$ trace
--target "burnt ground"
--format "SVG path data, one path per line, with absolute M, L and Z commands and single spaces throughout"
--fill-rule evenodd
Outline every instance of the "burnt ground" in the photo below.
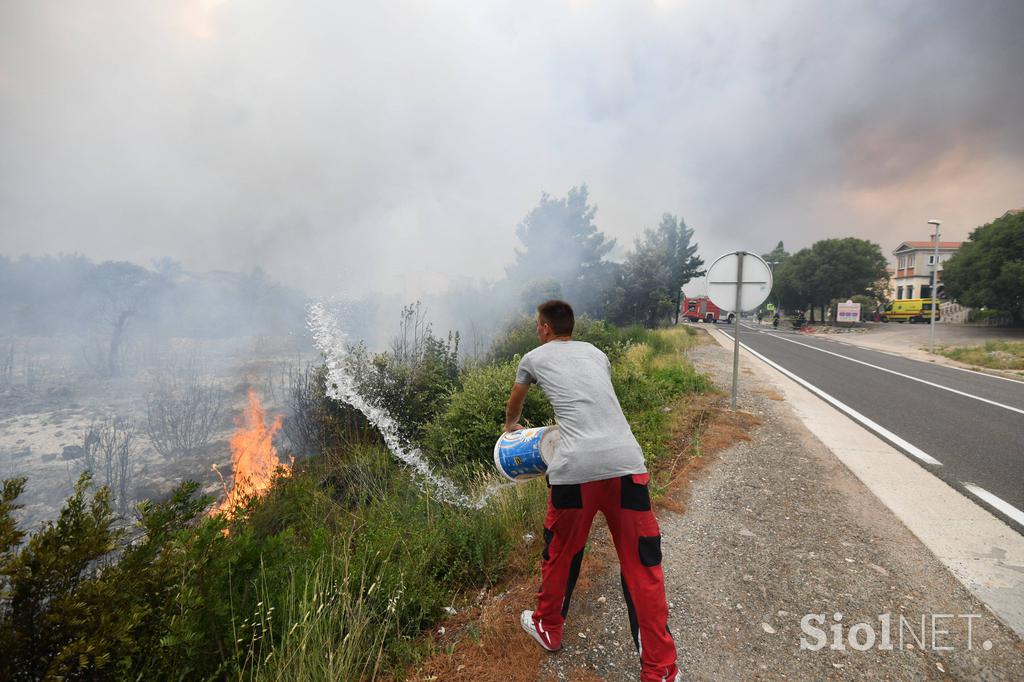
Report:
M 308 357 L 290 338 L 249 337 L 222 340 L 168 339 L 165 352 L 142 354 L 126 366 L 123 376 L 104 379 L 82 363 L 78 353 L 53 339 L 18 339 L 19 355 L 15 375 L 0 383 L 0 479 L 26 475 L 28 479 L 16 516 L 20 528 L 30 531 L 55 518 L 84 466 L 80 453 L 74 453 L 93 422 L 111 416 L 132 418 L 137 428 L 133 458 L 131 501 L 162 498 L 183 480 L 198 480 L 206 493 L 219 494 L 223 485 L 210 467 L 214 463 L 229 479 L 232 471 L 228 441 L 251 386 L 263 399 L 269 415 L 283 410 L 288 368 L 301 367 Z M 208 446 L 190 456 L 164 458 L 150 445 L 144 426 L 146 411 L 144 397 L 156 374 L 200 362 L 206 378 L 225 391 L 225 408 Z
M 1024 643 L 964 589 L 928 550 L 804 427 L 771 387 L 746 370 L 740 408 L 762 423 L 690 475 L 686 492 L 670 493 L 667 506 L 686 506 L 682 514 L 663 509 L 660 514 L 671 628 L 678 645 L 681 666 L 687 678 L 712 680 L 787 679 L 1024 679 Z M 587 583 L 575 593 L 562 652 L 543 656 L 533 680 L 637 680 L 639 665 L 630 636 L 614 558 L 607 534 L 596 528 L 585 565 L 592 564 Z M 891 614 L 893 649 L 846 650 L 800 650 L 802 616 L 825 614 L 824 630 L 834 623 L 834 614 L 841 613 L 844 636 L 856 623 L 869 623 L 881 639 L 881 614 Z M 695 364 L 723 387 L 728 386 L 732 355 L 717 345 L 700 345 L 690 353 Z M 531 608 L 532 594 L 522 589 L 498 617 L 514 619 L 522 608 Z M 867 641 L 861 626 L 859 642 Z

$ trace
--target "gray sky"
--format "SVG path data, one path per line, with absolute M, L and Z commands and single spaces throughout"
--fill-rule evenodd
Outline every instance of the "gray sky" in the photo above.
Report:
M 0 254 L 69 252 L 141 262 L 169 254 L 194 269 L 247 269 L 260 264 L 269 274 L 315 294 L 356 294 L 378 289 L 411 297 L 473 278 L 497 278 L 513 258 L 514 227 L 545 191 L 561 196 L 575 184 L 588 183 L 601 229 L 627 246 L 666 211 L 682 215 L 695 230 L 706 261 L 733 247 L 767 251 L 781 238 L 792 251 L 822 237 L 854 235 L 877 240 L 887 253 L 904 239 L 927 239 L 929 217 L 944 219 L 944 238 L 964 239 L 970 229 L 1024 203 L 1024 1 L 997 1 L 624 2 L 395 2 L 184 0 L 173 2 L 4 0 L 0 5 Z

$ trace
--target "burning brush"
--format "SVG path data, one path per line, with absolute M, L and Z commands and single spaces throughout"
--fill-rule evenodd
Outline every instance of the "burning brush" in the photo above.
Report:
M 266 414 L 258 395 L 250 388 L 248 395 L 248 405 L 230 442 L 233 471 L 233 483 L 230 491 L 216 463 L 211 468 L 218 474 L 225 491 L 225 499 L 211 511 L 211 516 L 222 512 L 230 517 L 237 506 L 254 497 L 265 495 L 272 485 L 273 478 L 278 469 L 282 469 L 285 475 L 290 475 L 294 459 L 288 464 L 282 463 L 272 442 L 274 436 L 282 425 L 282 414 L 275 415 L 273 422 L 268 428 L 266 424 Z

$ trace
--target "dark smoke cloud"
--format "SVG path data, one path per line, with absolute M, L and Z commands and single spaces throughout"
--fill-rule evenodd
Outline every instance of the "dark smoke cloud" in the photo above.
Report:
M 694 226 L 706 260 L 732 247 L 766 251 L 782 238 L 792 250 L 822 237 L 852 234 L 878 240 L 887 251 L 903 239 L 927 238 L 927 218 L 942 217 L 948 238 L 965 238 L 970 229 L 1024 202 L 1024 49 L 1020 40 L 1024 2 L 791 2 L 342 3 L 326 0 L 280 3 L 241 0 L 139 3 L 130 0 L 60 3 L 12 0 L 0 6 L 0 253 L 79 251 L 96 258 L 150 259 L 170 254 L 192 268 L 250 269 L 260 264 L 270 275 L 317 294 L 354 294 L 380 288 L 408 299 L 471 279 L 498 278 L 513 258 L 514 227 L 545 191 L 561 196 L 573 185 L 588 182 L 601 230 L 625 244 L 669 210 Z

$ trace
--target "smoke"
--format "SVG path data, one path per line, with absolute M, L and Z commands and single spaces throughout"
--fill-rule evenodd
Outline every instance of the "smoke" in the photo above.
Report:
M 823 237 L 853 235 L 878 240 L 888 252 L 902 239 L 927 238 L 929 218 L 940 217 L 950 240 L 1024 202 L 1024 167 L 1024 49 L 1019 40 L 1024 4 L 1011 0 L 967 4 L 953 0 L 840 3 L 592 2 L 365 3 L 245 1 L 42 3 L 14 0 L 0 6 L 0 246 L 4 254 L 79 252 L 98 260 L 176 258 L 192 271 L 264 269 L 271 277 L 312 294 L 354 296 L 380 290 L 407 301 L 474 282 L 499 279 L 514 258 L 515 226 L 546 191 L 561 197 L 571 186 L 588 183 L 599 229 L 625 245 L 669 210 L 694 227 L 706 261 L 733 247 L 765 252 L 782 238 L 791 251 Z

